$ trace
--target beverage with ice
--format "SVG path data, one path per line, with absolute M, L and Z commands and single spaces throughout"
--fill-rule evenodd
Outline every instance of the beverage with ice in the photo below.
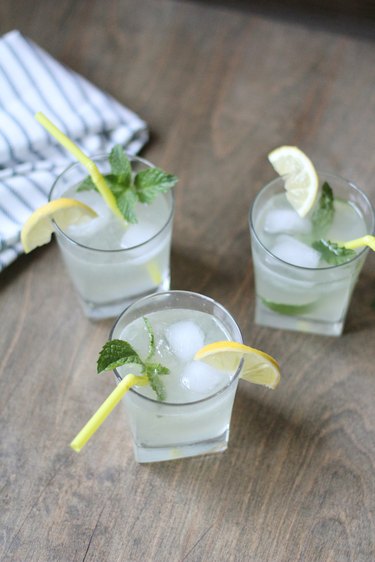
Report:
M 57 178 L 50 192 L 49 202 L 32 213 L 22 227 L 21 240 L 25 254 L 49 242 L 53 232 L 55 232 L 62 254 L 87 316 L 93 318 L 102 318 L 116 316 L 128 305 L 139 297 L 168 288 L 170 280 L 169 263 L 173 214 L 173 198 L 169 190 L 177 183 L 177 178 L 152 165 L 143 159 L 127 155 L 121 145 L 115 145 L 109 155 L 104 155 L 91 159 L 43 114 L 39 112 L 36 117 L 40 124 L 79 161 L 70 166 Z
M 240 331 L 234 320 L 223 307 L 211 299 L 199 294 L 182 291 L 171 291 L 153 295 L 139 300 L 126 309 L 117 321 L 111 333 L 111 339 L 103 345 L 97 361 L 97 372 L 114 371 L 118 384 L 69 445 L 78 453 L 94 434 L 116 405 L 122 401 L 127 411 L 132 432 L 135 456 L 139 462 L 151 462 L 169 460 L 221 451 L 225 450 L 228 442 L 231 411 L 239 377 L 245 381 L 275 389 L 280 381 L 280 369 L 276 360 L 265 352 L 243 344 Z
M 158 381 L 150 385 L 132 387 L 123 400 L 130 424 L 136 459 L 140 462 L 151 462 L 192 456 L 226 450 L 228 441 L 231 413 L 240 369 L 224 372 L 194 358 L 195 353 L 204 346 L 210 343 L 223 340 L 242 341 L 238 326 L 226 310 L 211 299 L 197 294 L 180 291 L 171 291 L 142 299 L 129 307 L 117 321 L 112 334 L 112 340 L 120 339 L 128 342 L 141 358 L 147 357 L 150 350 L 150 332 L 156 347 L 149 360 L 153 364 L 161 366 L 170 372 L 157 375 Z M 132 364 L 116 368 L 115 373 L 119 380 L 129 373 L 141 374 L 141 366 Z
M 78 163 L 69 167 L 56 181 L 51 191 L 50 201 L 63 197 L 80 201 L 87 205 L 97 213 L 97 217 L 78 224 L 70 224 L 63 228 L 55 220 L 55 232 L 65 263 L 79 295 L 86 315 L 92 318 L 103 318 L 117 315 L 129 304 L 138 298 L 158 291 L 168 289 L 170 282 L 170 254 L 173 214 L 173 197 L 169 189 L 161 190 L 155 198 L 149 197 L 150 191 L 146 194 L 143 201 L 137 200 L 130 189 L 127 198 L 118 199 L 123 209 L 128 211 L 129 216 L 127 221 L 113 212 L 87 176 L 87 171 Z M 118 186 L 112 181 L 111 162 L 106 155 L 93 159 L 115 193 Z M 145 170 L 157 170 L 145 160 L 130 155 L 131 171 L 133 177 L 138 173 L 142 174 Z
M 331 174 L 319 174 L 319 194 L 313 207 L 304 217 L 299 216 L 288 200 L 284 184 L 286 178 L 278 178 L 266 185 L 256 198 L 249 215 L 256 291 L 256 308 L 255 319 L 258 324 L 275 327 L 331 335 L 341 335 L 347 310 L 355 283 L 366 256 L 367 249 L 347 250 L 340 246 L 341 242 L 359 238 L 373 231 L 374 225 L 373 210 L 366 196 L 350 182 Z

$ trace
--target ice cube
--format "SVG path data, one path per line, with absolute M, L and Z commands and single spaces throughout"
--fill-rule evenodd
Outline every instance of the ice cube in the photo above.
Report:
M 197 324 L 190 320 L 183 320 L 169 326 L 166 330 L 166 337 L 172 351 L 177 357 L 183 361 L 188 361 L 192 359 L 197 351 L 204 346 L 204 334 L 200 327 Z
M 193 361 L 187 365 L 182 372 L 181 377 L 181 382 L 186 388 L 195 393 L 205 395 L 212 393 L 215 389 L 219 390 L 227 378 L 220 372 L 203 362 L 199 361 Z
M 77 193 L 76 196 L 77 200 L 81 201 L 93 209 L 97 213 L 98 217 L 76 224 L 71 224 L 65 229 L 68 235 L 75 239 L 82 239 L 86 240 L 91 238 L 98 232 L 107 228 L 112 218 L 112 212 L 98 195 L 96 192 L 85 191 Z
M 68 235 L 75 239 L 90 239 L 97 233 L 103 229 L 105 229 L 108 224 L 110 220 L 110 215 L 103 216 L 98 215 L 100 216 L 78 224 L 71 224 L 65 229 Z
M 276 243 L 271 248 L 272 253 L 279 258 L 288 263 L 302 267 L 311 268 L 317 268 L 320 260 L 320 253 L 311 247 L 295 239 L 288 235 L 281 235 L 276 238 Z
M 268 212 L 265 218 L 264 227 L 265 232 L 272 234 L 283 233 L 293 233 L 308 234 L 311 230 L 311 222 L 307 219 L 301 218 L 293 209 L 275 209 Z
M 143 222 L 129 225 L 124 234 L 121 240 L 121 247 L 126 248 L 137 246 L 143 243 L 153 237 L 156 233 L 155 226 L 151 223 L 147 223 Z

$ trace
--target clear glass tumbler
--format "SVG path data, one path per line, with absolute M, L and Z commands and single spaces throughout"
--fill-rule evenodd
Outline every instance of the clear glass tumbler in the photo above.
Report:
M 170 371 L 163 379 L 170 378 L 169 384 L 174 384 L 174 399 L 169 401 L 159 402 L 148 387 L 131 388 L 122 401 L 125 407 L 131 429 L 135 458 L 139 463 L 163 461 L 223 451 L 227 448 L 232 409 L 241 367 L 234 373 L 225 377 L 224 382 L 213 391 L 206 393 L 203 397 L 192 394 L 192 398 L 186 398 L 186 388 L 179 398 L 181 367 L 180 361 L 172 357 Z M 213 340 L 230 340 L 242 343 L 241 333 L 235 321 L 225 308 L 213 300 L 200 294 L 182 291 L 169 291 L 141 299 L 126 309 L 116 322 L 111 333 L 111 339 L 123 339 L 128 341 L 127 334 L 137 337 L 134 331 L 144 329 L 143 321 L 137 324 L 137 320 L 147 316 L 156 330 L 160 348 L 163 335 L 169 326 L 182 319 L 191 319 L 210 328 L 205 337 L 205 345 Z M 122 366 L 114 371 L 118 382 L 127 373 Z M 171 350 L 165 349 L 166 356 L 170 358 Z
M 140 243 L 123 248 L 119 245 L 118 230 L 114 224 L 118 219 L 110 212 L 105 234 L 113 232 L 113 249 L 103 249 L 96 247 L 98 242 L 92 242 L 90 238 L 78 241 L 74 239 L 74 233 L 64 231 L 55 223 L 55 233 L 67 270 L 79 296 L 85 315 L 92 319 L 115 317 L 127 306 L 143 296 L 170 289 L 170 254 L 174 209 L 174 198 L 172 192 L 157 195 L 158 205 L 155 213 L 149 212 L 147 229 L 152 233 Z M 87 175 L 87 170 L 79 163 L 73 163 L 57 179 L 51 189 L 49 200 L 57 199 L 64 196 L 77 198 L 73 190 Z M 128 154 L 134 173 L 154 166 L 145 160 Z M 107 155 L 92 158 L 104 175 L 110 173 L 110 166 Z M 141 219 L 138 225 L 142 226 Z M 156 225 L 151 223 L 157 221 Z
M 301 267 L 287 262 L 273 254 L 266 242 L 259 218 L 271 199 L 285 191 L 283 178 L 277 178 L 266 185 L 258 194 L 249 212 L 249 220 L 256 295 L 255 322 L 260 325 L 276 328 L 321 334 L 339 336 L 342 332 L 352 292 L 368 251 L 365 247 L 346 263 L 318 268 Z M 356 210 L 363 223 L 363 234 L 374 232 L 374 211 L 366 195 L 351 182 L 334 175 L 319 173 L 320 183 L 327 181 L 332 188 L 336 199 L 348 203 Z M 350 225 L 340 225 L 346 232 L 345 240 L 350 240 Z

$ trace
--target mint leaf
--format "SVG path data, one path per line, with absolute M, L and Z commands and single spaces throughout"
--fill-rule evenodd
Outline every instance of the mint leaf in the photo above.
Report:
M 159 363 L 147 363 L 146 366 L 148 368 L 155 374 L 158 375 L 166 375 L 170 373 L 170 370 Z
M 137 173 L 134 180 L 135 189 L 140 202 L 145 203 L 149 203 L 160 193 L 164 193 L 176 185 L 178 180 L 176 176 L 168 174 L 159 168 L 150 168 L 152 169 L 143 170 Z
M 153 330 L 150 322 L 147 317 L 143 317 L 144 322 L 148 333 L 149 339 L 149 352 L 146 361 L 148 361 L 152 357 L 155 352 L 156 347 L 155 344 L 155 338 Z
M 156 346 L 154 332 L 148 318 L 143 317 L 149 336 L 149 353 L 147 359 L 143 361 L 135 350 L 128 342 L 116 339 L 106 342 L 99 354 L 97 365 L 97 372 L 112 370 L 120 366 L 127 364 L 133 364 L 142 366 L 142 374 L 145 374 L 151 387 L 160 401 L 166 400 L 166 393 L 164 384 L 159 377 L 169 374 L 169 369 L 159 363 L 153 363 L 148 361 L 155 352 Z
M 116 193 L 120 194 L 123 190 L 122 186 L 118 184 L 118 177 L 112 174 L 103 175 L 108 186 L 114 194 Z M 87 176 L 79 185 L 77 188 L 77 192 L 92 190 L 98 191 L 98 190 L 90 176 Z
M 136 193 L 131 189 L 127 189 L 119 193 L 114 193 L 116 198 L 117 204 L 122 214 L 126 220 L 130 223 L 137 223 L 137 217 L 135 212 L 135 208 L 138 200 Z
M 109 160 L 111 168 L 111 173 L 104 176 L 106 183 L 116 198 L 117 206 L 127 222 L 132 223 L 136 223 L 137 219 L 135 211 L 136 204 L 138 201 L 142 203 L 150 203 L 158 194 L 166 192 L 174 186 L 178 180 L 176 176 L 169 174 L 158 168 L 152 168 L 140 171 L 133 177 L 131 163 L 122 146 L 116 144 L 111 151 L 109 156 Z M 94 190 L 98 191 L 90 176 L 88 176 L 77 186 L 77 191 Z
M 97 188 L 94 183 L 90 176 L 87 176 L 79 185 L 76 190 L 78 192 L 86 191 L 90 190 L 94 190 L 98 191 Z
M 166 394 L 163 382 L 159 378 L 160 375 L 165 375 L 169 374 L 169 369 L 165 367 L 159 363 L 152 363 L 149 361 L 155 353 L 156 349 L 155 337 L 153 329 L 149 320 L 147 317 L 143 317 L 144 322 L 148 333 L 149 339 L 149 351 L 144 367 L 144 372 L 148 378 L 151 387 L 154 391 L 160 401 L 164 401 L 166 397 Z
M 330 265 L 339 265 L 348 261 L 353 258 L 357 253 L 353 250 L 344 248 L 336 243 L 326 240 L 322 239 L 317 241 L 312 244 L 312 247 L 316 250 L 321 253 L 322 258 Z
M 312 223 L 314 232 L 317 236 L 321 236 L 325 234 L 332 223 L 334 215 L 334 198 L 332 189 L 326 181 L 322 186 L 322 190 L 318 204 L 318 207 L 314 211 L 312 217 Z
M 156 393 L 157 397 L 160 401 L 165 401 L 166 397 L 166 394 L 164 385 L 160 379 L 159 376 L 160 373 L 156 370 L 152 364 L 147 364 L 145 367 L 144 372 L 147 376 L 151 387 L 154 391 Z
M 262 298 L 262 303 L 271 310 L 280 314 L 292 316 L 296 316 L 308 313 L 312 310 L 314 303 L 310 303 L 306 304 L 298 305 L 278 303 Z
M 99 354 L 99 357 L 97 363 L 97 372 L 100 373 L 104 371 L 112 370 L 120 366 L 127 364 L 133 364 L 144 365 L 143 362 L 137 353 L 129 343 L 122 340 L 115 339 L 106 342 Z
M 123 186 L 119 181 L 119 177 L 113 174 L 109 174 L 104 176 L 105 179 L 108 186 L 112 192 L 115 196 L 120 196 L 124 190 Z
M 112 174 L 117 177 L 117 183 L 122 184 L 124 188 L 130 187 L 131 183 L 132 175 L 131 164 L 121 145 L 115 145 L 111 151 L 109 156 L 109 160 L 111 167 Z

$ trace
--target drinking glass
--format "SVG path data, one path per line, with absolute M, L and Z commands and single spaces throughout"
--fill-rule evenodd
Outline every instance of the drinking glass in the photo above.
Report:
M 321 334 L 339 336 L 342 332 L 353 289 L 368 252 L 368 248 L 363 248 L 349 261 L 340 265 L 334 265 L 318 268 L 308 268 L 289 263 L 273 254 L 265 242 L 258 219 L 270 199 L 281 193 L 285 193 L 284 180 L 280 177 L 267 184 L 257 195 L 249 213 L 249 222 L 251 238 L 252 257 L 254 270 L 256 299 L 255 308 L 255 322 L 260 325 L 276 328 Z M 353 183 L 332 174 L 318 173 L 321 184 L 327 181 L 332 188 L 336 200 L 347 202 L 357 211 L 363 222 L 363 230 L 370 234 L 374 231 L 374 211 L 366 195 Z M 347 235 L 350 231 L 350 225 L 346 224 Z
M 186 389 L 178 400 L 179 382 L 178 379 L 173 400 L 159 401 L 151 392 L 149 387 L 132 387 L 122 400 L 129 421 L 133 442 L 135 458 L 139 463 L 148 462 L 163 461 L 223 451 L 227 448 L 232 409 L 242 363 L 237 371 L 224 378 L 220 386 L 202 396 L 197 396 L 193 393 L 191 398 L 187 398 Z M 124 334 L 129 333 L 136 337 L 133 330 L 144 329 L 143 322 L 133 323 L 147 316 L 162 337 L 167 329 L 182 318 L 191 318 L 198 323 L 202 320 L 206 326 L 211 324 L 214 330 L 204 343 L 210 343 L 210 338 L 242 342 L 241 332 L 234 319 L 225 308 L 210 298 L 196 293 L 181 291 L 169 291 L 153 295 L 137 301 L 127 308 L 117 320 L 111 332 L 111 339 L 127 339 Z M 180 376 L 181 366 L 178 359 L 172 358 L 173 369 L 163 378 Z M 118 382 L 126 374 L 123 367 L 113 370 Z M 171 355 L 170 349 L 165 349 L 166 357 Z
M 54 228 L 58 244 L 68 272 L 77 292 L 86 316 L 92 319 L 99 319 L 117 316 L 127 305 L 144 296 L 169 289 L 170 283 L 170 254 L 174 208 L 174 198 L 171 192 L 158 195 L 162 211 L 149 218 L 158 222 L 151 235 L 141 242 L 126 248 L 119 247 L 119 241 L 113 223 L 118 220 L 114 215 L 109 218 L 107 232 L 114 232 L 113 239 L 115 249 L 101 249 L 89 240 L 84 242 L 75 240 L 73 235 L 64 231 L 55 223 Z M 49 200 L 65 197 L 72 197 L 72 188 L 80 183 L 87 175 L 87 170 L 79 163 L 73 163 L 57 179 L 51 189 Z M 134 173 L 154 166 L 145 160 L 134 156 L 128 155 Z M 92 158 L 103 175 L 111 172 L 107 154 Z M 138 224 L 142 226 L 141 220 Z

